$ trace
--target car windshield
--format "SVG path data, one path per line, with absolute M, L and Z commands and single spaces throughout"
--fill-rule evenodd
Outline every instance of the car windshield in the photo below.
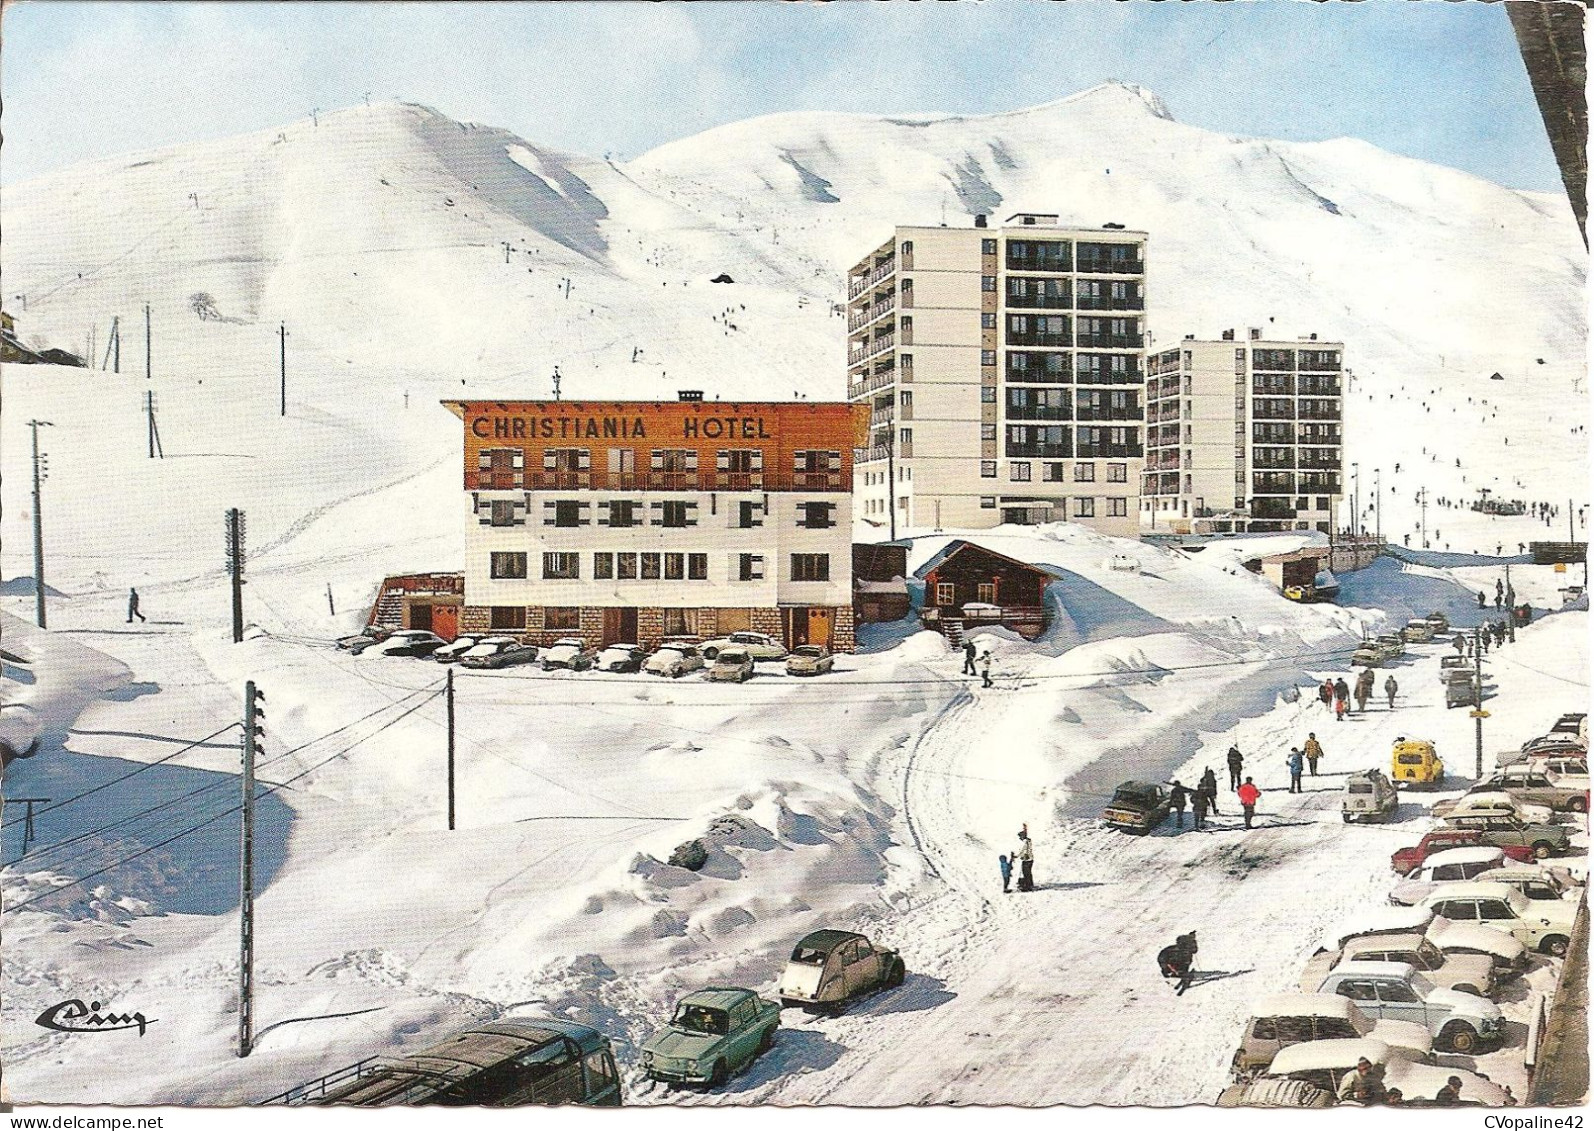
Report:
M 1421 969 L 1435 970 L 1441 967 L 1444 961 L 1442 954 L 1434 944 L 1425 938 L 1419 945 L 1416 952 L 1417 964 Z
M 792 962 L 805 965 L 820 966 L 824 964 L 827 952 L 818 948 L 799 946 L 793 950 L 791 957 Z
M 1420 997 L 1426 1000 L 1436 987 L 1421 972 L 1414 972 L 1410 981 L 1412 987 Z
M 815 646 L 800 646 L 794 650 L 796 655 L 810 657 L 818 657 L 823 654 L 821 649 Z
M 1371 782 L 1353 780 L 1349 782 L 1347 787 L 1349 792 L 1361 794 L 1373 792 L 1373 786 Z
M 743 662 L 748 658 L 748 654 L 744 651 L 726 649 L 719 654 L 719 661 L 723 664 L 738 664 Z
M 671 1024 L 688 1031 L 713 1035 L 725 1035 L 729 1029 L 729 1019 L 726 1011 L 699 1005 L 683 1004 L 678 1007 Z

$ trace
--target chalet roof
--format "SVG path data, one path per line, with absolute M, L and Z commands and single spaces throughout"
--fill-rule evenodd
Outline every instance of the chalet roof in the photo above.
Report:
M 942 549 L 914 571 L 914 576 L 922 579 L 958 554 L 970 549 L 979 551 L 1023 570 L 1043 575 L 1061 581 L 1063 574 L 1052 568 L 1016 559 L 993 550 L 988 547 L 962 539 L 952 539 Z

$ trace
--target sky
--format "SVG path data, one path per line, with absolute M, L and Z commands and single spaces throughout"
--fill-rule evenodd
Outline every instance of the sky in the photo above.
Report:
M 263 129 L 370 99 L 419 101 L 457 119 L 504 127 L 537 144 L 623 159 L 712 126 L 771 112 L 822 109 L 884 114 L 1004 112 L 1057 99 L 1113 78 L 1159 93 L 1181 122 L 1236 134 L 1302 141 L 1353 135 L 1394 152 L 1466 170 L 1510 187 L 1560 192 L 1560 180 L 1503 5 L 1372 0 L 1362 3 L 1250 0 L 1219 4 L 1105 0 L 791 3 L 333 4 L 82 3 L 28 0 L 5 8 L 0 80 L 5 115 L 0 180 L 10 184 L 80 161 Z

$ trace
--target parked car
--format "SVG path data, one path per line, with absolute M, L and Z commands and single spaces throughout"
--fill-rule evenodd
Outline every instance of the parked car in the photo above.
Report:
M 1587 732 L 1587 712 L 1572 712 L 1561 715 L 1550 729 L 1549 734 L 1564 734 L 1581 738 L 1586 746 Z
M 1402 628 L 1402 634 L 1407 643 L 1427 643 L 1433 641 L 1435 634 L 1435 627 L 1424 619 L 1412 619 Z
M 1433 1107 L 1440 1091 L 1453 1075 L 1461 1081 L 1462 1104 L 1504 1107 L 1514 1102 L 1504 1089 L 1477 1073 L 1446 1065 L 1425 1064 L 1405 1058 L 1379 1040 L 1362 1039 L 1306 1042 L 1282 1050 L 1267 1069 L 1265 1079 L 1291 1081 L 1335 1097 L 1345 1076 L 1355 1070 L 1360 1059 L 1368 1059 L 1380 1072 L 1383 1089 L 1400 1089 L 1405 1107 Z
M 1498 770 L 1485 780 L 1474 785 L 1467 793 L 1472 794 L 1503 792 L 1520 802 L 1544 807 L 1554 811 L 1577 813 L 1586 812 L 1588 807 L 1588 776 L 1566 778 L 1540 769 L 1531 764 L 1520 763 Z
M 1445 821 L 1453 817 L 1472 816 L 1512 816 L 1522 819 L 1549 822 L 1554 813 L 1547 807 L 1522 801 L 1500 790 L 1486 790 L 1465 793 L 1456 798 L 1438 801 L 1431 808 L 1432 815 Z
M 1403 635 L 1399 633 L 1379 634 L 1374 641 L 1374 645 L 1384 652 L 1386 659 L 1392 659 L 1404 654 L 1405 648 L 1405 643 Z
M 1371 1017 L 1408 1021 L 1426 1027 L 1434 1038 L 1436 1047 L 1468 1055 L 1483 1046 L 1497 1045 L 1503 1036 L 1503 1016 L 1498 1006 L 1479 995 L 1438 988 L 1427 976 L 1405 962 L 1343 962 L 1326 974 L 1319 991 L 1348 997 Z
M 466 652 L 459 661 L 461 667 L 475 670 L 484 669 L 496 669 L 533 663 L 537 659 L 538 651 L 535 646 L 523 644 L 514 640 L 483 641 Z
M 1490 882 L 1505 884 L 1514 888 L 1530 900 L 1555 900 L 1578 901 L 1583 895 L 1583 886 L 1565 869 L 1536 865 L 1508 865 L 1490 871 L 1483 878 Z
M 435 650 L 431 657 L 434 661 L 445 664 L 456 662 L 471 648 L 487 638 L 480 634 L 467 634 L 456 637 L 454 641 L 450 642 Z
M 705 659 L 712 661 L 722 650 L 734 646 L 746 652 L 755 661 L 784 660 L 788 650 L 777 640 L 764 634 L 752 632 L 734 632 L 725 637 L 706 641 L 700 646 Z
M 1436 752 L 1433 742 L 1426 740 L 1410 740 L 1400 737 L 1393 744 L 1391 759 L 1391 778 L 1397 786 L 1403 782 L 1410 784 L 1437 785 L 1444 780 L 1444 765 Z
M 1502 866 L 1506 859 L 1502 849 L 1492 846 L 1475 846 L 1451 849 L 1437 853 L 1409 873 L 1404 880 L 1392 889 L 1389 898 L 1392 903 L 1410 906 L 1420 903 L 1440 883 L 1468 880 Z
M 716 1087 L 772 1046 L 779 1025 L 780 1007 L 743 988 L 707 987 L 681 997 L 667 1027 L 649 1038 L 641 1048 L 641 1064 L 647 1078 L 674 1083 L 691 1083 Z
M 1587 752 L 1579 746 L 1557 742 L 1542 747 L 1532 743 L 1521 749 L 1498 752 L 1495 758 L 1497 769 L 1520 765 L 1529 765 L 1541 769 L 1563 774 L 1588 776 Z
M 1464 812 L 1451 812 L 1446 818 L 1446 825 L 1461 830 L 1476 831 L 1483 843 L 1508 849 L 1512 847 L 1527 847 L 1537 860 L 1567 853 L 1570 846 L 1570 836 L 1566 827 L 1542 821 L 1531 821 L 1508 813 Z
M 1341 799 L 1342 820 L 1346 822 L 1374 822 L 1386 820 L 1396 812 L 1399 802 L 1394 786 L 1384 774 L 1377 770 L 1356 771 L 1347 775 L 1345 791 Z
M 1467 672 L 1467 678 L 1471 678 L 1473 666 L 1465 657 L 1459 654 L 1444 654 L 1440 660 L 1439 677 L 1441 682 L 1448 683 L 1453 672 Z
M 599 671 L 622 673 L 639 672 L 647 658 L 647 653 L 635 644 L 620 643 L 611 645 L 599 652 L 593 664 L 594 668 Z
M 782 1005 L 796 1006 L 815 1011 L 838 1011 L 850 1000 L 878 989 L 901 986 L 905 979 L 905 965 L 897 951 L 874 946 L 866 936 L 846 931 L 825 929 L 810 933 L 797 943 L 780 977 L 778 992 Z
M 563 1019 L 511 1018 L 478 1025 L 406 1057 L 369 1058 L 266 1101 L 294 1106 L 487 1106 L 556 1105 L 621 1106 L 622 1100 L 619 1078 L 609 1041 L 595 1029 Z
M 581 637 L 560 638 L 542 654 L 541 667 L 546 671 L 562 669 L 576 671 L 582 671 L 590 668 L 598 655 L 598 649 L 589 647 Z
M 1368 907 L 1335 929 L 1317 952 L 1344 950 L 1353 940 L 1368 937 L 1421 933 L 1447 957 L 1464 954 L 1483 955 L 1492 962 L 1497 983 L 1521 976 L 1528 967 L 1528 949 L 1517 939 L 1475 921 L 1456 922 L 1440 917 L 1428 906 L 1406 907 L 1395 905 Z
M 1171 801 L 1169 790 L 1161 784 L 1138 781 L 1127 781 L 1118 786 L 1103 812 L 1104 821 L 1109 826 L 1140 834 L 1149 833 L 1168 817 Z
M 675 678 L 704 667 L 704 660 L 701 653 L 695 645 L 666 643 L 645 660 L 644 669 L 647 673 Z
M 1563 957 L 1567 949 L 1577 908 L 1575 904 L 1560 899 L 1530 900 L 1513 887 L 1484 880 L 1439 885 L 1423 902 L 1438 915 L 1453 921 L 1474 921 L 1511 935 L 1526 946 L 1553 957 Z
M 750 654 L 739 647 L 727 647 L 718 652 L 707 672 L 707 677 L 710 681 L 721 682 L 744 682 L 754 674 L 754 662 Z
M 1452 848 L 1471 847 L 1484 844 L 1482 830 L 1474 828 L 1453 828 L 1441 826 L 1424 835 L 1419 844 L 1398 850 L 1391 856 L 1391 869 L 1403 876 L 1423 864 L 1432 855 Z M 1527 862 L 1535 858 L 1531 848 L 1525 845 L 1497 845 L 1509 861 Z
M 1449 680 L 1445 686 L 1445 704 L 1448 709 L 1463 706 L 1476 707 L 1480 705 L 1477 689 L 1473 681 L 1469 678 L 1464 680 Z
M 429 631 L 419 630 L 401 630 L 393 633 L 383 640 L 367 646 L 355 654 L 363 657 L 382 656 L 426 658 L 446 643 L 442 638 Z
M 1263 1078 L 1256 1080 L 1233 1084 L 1224 1089 L 1214 1101 L 1214 1106 L 1220 1108 L 1286 1108 L 1303 1109 L 1326 1108 L 1334 1105 L 1334 1094 L 1307 1082 L 1290 1079 Z
M 1252 1078 L 1266 1068 L 1281 1049 L 1297 1043 L 1315 1040 L 1372 1038 L 1383 1041 L 1419 1060 L 1431 1057 L 1432 1039 L 1426 1027 L 1402 1021 L 1379 1021 L 1363 1013 L 1354 1002 L 1341 995 L 1309 992 L 1268 995 L 1254 1005 L 1231 1063 L 1231 1074 L 1236 1081 Z
M 1446 953 L 1420 932 L 1354 936 L 1338 950 L 1320 952 L 1309 959 L 1300 979 L 1302 990 L 1313 990 L 1322 985 L 1329 972 L 1346 962 L 1403 962 L 1426 975 L 1437 987 L 1454 989 L 1484 997 L 1492 997 L 1496 987 L 1496 977 L 1492 960 L 1489 956 L 1471 953 Z M 1374 1033 L 1392 1044 L 1407 1043 Z
M 1375 668 L 1382 667 L 1386 658 L 1386 653 L 1374 643 L 1368 642 L 1354 651 L 1350 662 L 1353 667 L 1362 667 Z
M 336 648 L 357 654 L 367 648 L 386 639 L 396 631 L 393 626 L 368 625 L 359 633 L 338 638 L 335 642 Z
M 801 645 L 792 650 L 786 661 L 787 672 L 791 675 L 816 675 L 832 671 L 834 666 L 834 657 L 827 648 L 817 645 Z
M 1436 636 L 1440 634 L 1448 633 L 1450 628 L 1447 616 L 1443 613 L 1435 611 L 1429 614 L 1425 619 L 1433 629 Z

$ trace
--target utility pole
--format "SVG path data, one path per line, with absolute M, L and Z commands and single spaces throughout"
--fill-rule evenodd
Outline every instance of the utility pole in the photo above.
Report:
M 242 591 L 245 557 L 246 522 L 244 512 L 237 508 L 231 508 L 226 512 L 227 564 L 231 579 L 233 639 L 235 643 L 243 641 L 243 612 Z
M 159 436 L 155 413 L 154 394 L 152 390 L 147 390 L 145 398 L 146 404 L 149 458 L 164 458 L 163 450 Z
M 25 804 L 24 829 L 22 847 L 22 854 L 26 854 L 31 843 L 36 837 L 34 820 L 36 804 L 46 804 L 52 799 L 41 797 L 19 797 L 4 799 L 4 804 Z
M 559 371 L 559 367 L 555 364 L 552 376 L 552 384 L 555 402 L 561 400 L 561 387 L 562 379 Z
M 455 715 L 454 672 L 452 666 L 447 669 L 446 680 L 447 754 L 447 782 L 448 830 L 455 831 L 456 796 L 455 785 L 455 757 L 456 753 L 455 734 Z
M 1375 468 L 1375 538 L 1378 543 L 1382 544 L 1381 523 L 1381 468 Z
M 895 541 L 897 537 L 896 518 L 896 496 L 894 451 L 895 447 L 894 427 L 887 437 L 888 487 L 887 500 L 890 519 L 889 526 L 891 540 Z
M 1428 545 L 1426 530 L 1427 492 L 1425 487 L 1419 490 L 1421 535 L 1422 548 L 1426 549 Z
M 285 356 L 285 344 L 286 332 L 285 323 L 279 323 L 279 355 L 280 377 L 280 416 L 285 417 L 286 413 L 286 379 Z
M 144 308 L 146 327 L 146 379 L 150 381 L 152 374 L 151 353 L 151 316 L 150 305 L 146 303 Z
M 1352 520 L 1350 532 L 1353 541 L 1357 535 L 1359 524 L 1359 466 L 1358 462 L 1352 462 Z
M 34 578 L 36 593 L 36 622 L 39 628 L 46 628 L 46 615 L 41 482 L 47 475 L 47 459 L 41 456 L 39 448 L 38 431 L 40 427 L 53 426 L 52 422 L 34 419 L 27 424 L 32 430 L 32 470 L 34 561 Z
M 102 372 L 108 367 L 112 367 L 112 371 L 119 374 L 119 316 L 113 316 L 112 324 L 108 338 L 107 349 L 101 367 Z
M 1482 651 L 1481 644 L 1481 627 L 1475 627 L 1473 640 L 1475 700 L 1472 713 L 1476 723 L 1475 777 L 1480 783 L 1483 779 L 1483 719 L 1487 714 L 1483 709 L 1481 662 Z
M 329 607 L 329 614 L 335 616 L 336 612 L 332 589 L 329 581 L 327 584 L 327 595 Z
M 240 946 L 238 1057 L 250 1056 L 253 1040 L 254 883 L 253 860 L 255 804 L 255 767 L 259 739 L 263 734 L 264 715 L 258 707 L 265 699 L 252 680 L 245 685 L 245 708 L 242 765 L 242 809 L 240 851 Z
M 1506 618 L 1507 633 L 1510 642 L 1515 643 L 1516 639 L 1515 629 L 1514 592 L 1510 579 L 1510 565 L 1508 562 L 1505 567 L 1506 601 L 1507 620 Z

